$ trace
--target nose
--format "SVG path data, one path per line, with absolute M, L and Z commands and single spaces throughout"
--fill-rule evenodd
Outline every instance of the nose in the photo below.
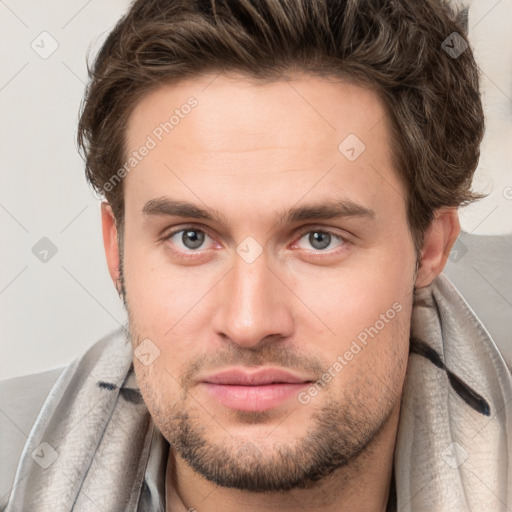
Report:
M 253 348 L 288 337 L 293 333 L 294 325 L 292 310 L 291 293 L 269 267 L 264 254 L 249 264 L 236 254 L 233 268 L 218 285 L 219 304 L 214 317 L 213 324 L 216 333 L 228 341 L 247 348 Z

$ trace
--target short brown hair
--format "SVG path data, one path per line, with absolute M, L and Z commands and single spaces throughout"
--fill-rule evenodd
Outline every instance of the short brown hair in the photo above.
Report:
M 276 80 L 294 71 L 349 80 L 376 90 L 386 106 L 393 137 L 393 153 L 397 170 L 407 186 L 408 222 L 418 251 L 436 209 L 445 206 L 461 206 L 481 197 L 470 190 L 473 174 L 477 166 L 484 129 L 484 118 L 479 89 L 479 74 L 463 23 L 464 12 L 457 13 L 441 0 L 136 0 L 107 38 L 89 71 L 90 80 L 81 110 L 78 132 L 78 145 L 85 157 L 87 178 L 112 206 L 118 227 L 122 229 L 124 217 L 123 182 L 114 188 L 104 186 L 125 161 L 125 143 L 127 119 L 142 96 L 160 86 L 209 72 L 234 71 L 259 79 Z

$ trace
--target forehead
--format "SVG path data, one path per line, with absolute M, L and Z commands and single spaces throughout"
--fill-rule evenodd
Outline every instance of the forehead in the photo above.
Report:
M 126 204 L 131 198 L 148 200 L 181 191 L 197 203 L 198 198 L 208 197 L 214 203 L 219 199 L 230 199 L 230 190 L 256 199 L 259 194 L 279 203 L 296 201 L 307 192 L 310 197 L 333 195 L 336 187 L 338 192 L 362 203 L 375 200 L 392 189 L 400 196 L 405 195 L 392 161 L 389 127 L 385 107 L 376 93 L 371 89 L 344 82 L 303 75 L 288 81 L 257 82 L 242 76 L 220 74 L 203 76 L 158 88 L 147 95 L 136 105 L 129 118 L 126 134 L 126 158 L 146 146 L 151 147 L 126 176 Z M 232 195 L 231 200 L 222 204 L 234 205 Z
M 291 134 L 294 143 L 307 143 L 305 149 L 311 148 L 316 142 L 331 143 L 336 147 L 342 133 L 353 133 L 364 141 L 379 124 L 377 132 L 382 139 L 388 137 L 385 107 L 374 90 L 340 80 L 321 78 L 310 75 L 297 75 L 293 80 L 257 81 L 243 75 L 222 74 L 218 75 L 203 75 L 171 85 L 164 85 L 152 91 L 136 104 L 129 118 L 127 129 L 128 146 L 135 146 L 139 138 L 153 132 L 159 124 L 171 120 L 173 139 L 178 139 L 181 131 L 193 131 L 196 144 L 200 142 L 207 148 L 217 151 L 224 149 L 233 151 L 233 141 L 225 136 L 238 132 L 236 143 L 240 151 L 279 145 L 280 142 L 287 142 Z M 186 104 L 192 97 L 197 103 L 188 121 L 184 122 L 190 110 Z

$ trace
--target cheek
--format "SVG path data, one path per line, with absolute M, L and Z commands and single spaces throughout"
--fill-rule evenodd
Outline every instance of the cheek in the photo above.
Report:
M 158 415 L 161 413 L 162 398 L 159 391 L 162 387 L 159 382 L 158 370 L 156 370 L 157 364 L 155 361 L 151 366 L 145 366 L 134 356 L 134 368 L 137 382 L 144 400 L 150 411 L 153 416 Z M 134 334 L 132 326 L 132 336 L 136 335 Z
M 326 338 L 349 341 L 365 329 L 380 321 L 381 315 L 385 316 L 384 320 L 390 320 L 396 317 L 397 309 L 402 309 L 401 317 L 407 316 L 404 312 L 412 302 L 413 278 L 413 266 L 411 260 L 397 262 L 397 256 L 376 251 L 374 254 L 354 253 L 336 268 L 330 267 L 319 268 L 303 265 L 294 267 L 290 282 L 294 292 L 306 307 L 296 300 L 296 306 L 299 311 L 303 311 L 303 318 L 309 327 L 317 329 L 319 334 L 325 334 Z
M 341 365 L 336 368 L 342 368 L 339 372 L 340 378 L 335 379 L 334 393 L 341 396 L 349 389 L 359 396 L 360 402 L 376 408 L 394 403 L 400 396 L 407 366 L 409 347 L 409 331 L 411 310 L 409 305 L 399 306 L 395 303 L 395 309 L 391 308 L 385 311 L 383 317 L 368 323 L 362 328 L 358 328 L 358 333 L 349 339 L 342 339 L 338 345 L 337 355 L 335 360 Z
M 392 394 L 399 389 L 404 379 L 408 356 L 410 322 L 412 307 L 413 263 L 410 258 L 398 264 L 399 253 L 382 252 L 353 258 L 335 272 L 331 270 L 328 278 L 315 271 L 315 275 L 297 272 L 296 285 L 297 293 L 315 314 L 305 310 L 303 319 L 310 318 L 302 324 L 310 326 L 310 336 L 302 337 L 315 346 L 336 376 L 333 388 L 343 395 L 343 389 L 365 389 L 369 392 L 387 386 Z M 332 283 L 327 287 L 320 287 L 319 283 Z
M 134 360 L 134 368 L 137 381 L 145 402 L 148 406 L 152 415 L 156 417 L 165 417 L 171 412 L 167 409 L 173 404 L 180 400 L 181 392 L 181 387 L 179 383 L 179 376 L 176 371 L 168 366 L 164 353 L 161 353 L 156 359 L 149 364 L 143 364 L 135 355 Z M 134 339 L 140 339 L 133 325 L 131 327 L 131 334 Z
M 124 263 L 124 271 L 125 285 L 129 310 L 138 326 L 143 337 L 152 337 L 163 340 L 172 336 L 172 330 L 187 314 L 198 303 L 205 292 L 203 288 L 207 283 L 203 278 L 194 275 L 194 271 L 186 268 L 180 269 L 165 261 L 164 251 L 155 249 L 146 251 L 137 248 L 131 251 L 126 251 Z

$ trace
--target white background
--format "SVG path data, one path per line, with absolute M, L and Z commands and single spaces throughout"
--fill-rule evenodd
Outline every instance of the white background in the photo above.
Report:
M 65 366 L 104 335 L 125 323 L 125 313 L 108 275 L 103 253 L 98 200 L 86 184 L 83 171 L 83 161 L 77 153 L 75 139 L 79 107 L 87 77 L 85 56 L 90 46 L 93 54 L 129 4 L 124 0 L 58 0 L 43 2 L 23 0 L 0 0 L 0 107 L 2 114 L 0 130 L 1 160 L 0 216 L 2 239 L 2 263 L 0 267 L 0 304 L 2 323 L 0 379 Z M 460 213 L 464 231 L 481 234 L 512 233 L 512 187 L 512 148 L 512 0 L 478 0 L 473 2 L 470 14 L 470 35 L 483 76 L 484 102 L 488 118 L 486 134 L 475 189 L 491 195 Z M 45 264 L 32 253 L 32 247 L 43 237 L 48 237 L 57 248 L 57 253 Z M 59 44 L 53 55 L 44 59 L 30 46 L 38 44 L 41 52 L 51 48 L 52 38 Z M 45 30 L 51 36 L 40 36 Z

